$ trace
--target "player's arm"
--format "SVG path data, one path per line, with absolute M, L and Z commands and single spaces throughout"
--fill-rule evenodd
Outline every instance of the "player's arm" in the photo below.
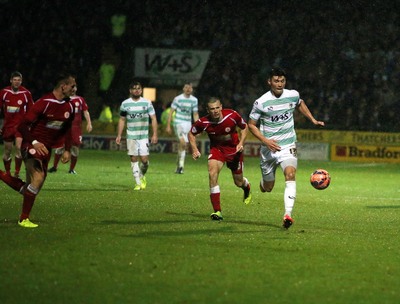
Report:
M 126 120 L 126 117 L 124 116 L 120 116 L 118 123 L 117 131 L 117 135 L 116 140 L 117 145 L 119 145 L 121 141 L 122 133 L 124 129 Z
M 156 117 L 156 115 L 150 115 L 151 121 L 152 126 L 153 134 L 151 138 L 151 143 L 156 144 L 158 141 L 158 125 Z
M 195 122 L 199 119 L 199 115 L 198 112 L 193 112 L 193 121 Z
M 237 146 L 236 147 L 236 151 L 238 152 L 242 152 L 243 150 L 244 144 L 247 137 L 249 128 L 248 129 L 248 124 L 245 124 L 245 127 L 238 132 L 240 133 L 239 136 L 240 140 Z
M 83 110 L 83 113 L 87 123 L 86 129 L 89 134 L 92 130 L 93 129 L 92 126 L 90 114 L 88 111 L 89 110 L 85 110 L 84 112 Z
M 172 130 L 171 129 L 171 124 L 173 115 L 176 109 L 175 109 L 171 107 L 170 108 L 170 109 L 167 122 L 166 128 L 166 132 L 169 134 L 171 134 Z
M 263 135 L 257 126 L 257 122 L 255 120 L 251 119 L 249 119 L 248 124 L 249 129 L 252 134 L 273 152 L 280 151 L 281 149 L 280 147 L 274 139 L 269 139 L 264 136 Z
M 188 134 L 188 138 L 192 151 L 192 156 L 194 160 L 198 159 L 201 155 L 200 151 L 198 149 L 196 141 L 196 136 L 197 136 L 201 133 L 194 135 L 191 130 Z
M 298 107 L 299 111 L 315 125 L 325 126 L 325 123 L 322 121 L 317 121 L 312 114 L 309 109 L 305 102 L 301 99 L 299 104 Z

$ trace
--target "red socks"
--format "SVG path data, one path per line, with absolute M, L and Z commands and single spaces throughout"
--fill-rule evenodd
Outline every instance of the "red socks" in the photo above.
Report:
M 29 218 L 30 213 L 34 203 L 36 196 L 37 195 L 28 190 L 30 189 L 26 189 L 23 195 L 24 196 L 22 208 L 22 212 L 20 217 L 20 221 Z
M 220 198 L 220 192 L 216 193 L 211 193 L 210 196 L 211 201 L 213 208 L 215 212 L 220 211 L 221 211 Z
M 71 156 L 70 170 L 74 170 L 75 167 L 77 162 L 77 157 L 72 155 Z
M 1 171 L 0 174 L 0 179 L 9 186 L 16 191 L 19 192 L 21 189 L 25 184 L 25 182 L 24 182 L 19 178 L 11 176 L 11 175 Z
M 56 154 L 55 152 L 54 156 L 54 160 L 53 167 L 56 168 L 57 168 L 59 161 L 62 155 L 63 154 Z

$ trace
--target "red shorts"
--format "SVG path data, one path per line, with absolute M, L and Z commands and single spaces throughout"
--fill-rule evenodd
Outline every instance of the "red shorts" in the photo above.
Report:
M 51 156 L 51 150 L 48 151 L 50 152 L 46 155 L 39 155 L 31 145 L 24 147 L 21 152 L 22 152 L 22 156 L 24 160 L 26 160 L 32 158 L 36 159 L 41 161 L 42 165 L 44 171 L 47 172 L 48 164 L 50 160 Z
M 73 146 L 77 146 L 79 147 L 82 143 L 82 133 L 81 126 L 78 126 L 72 125 L 69 135 L 71 136 L 71 145 Z
M 243 154 L 242 152 L 236 153 L 236 147 L 230 148 L 224 148 L 223 152 L 219 149 L 215 147 L 213 147 L 210 151 L 208 158 L 210 161 L 210 159 L 214 159 L 225 163 L 226 162 L 228 168 L 235 174 L 242 174 L 243 170 Z
M 17 126 L 13 127 L 3 128 L 2 133 L 3 141 L 9 142 L 13 142 L 14 141 L 16 137 L 18 137 L 22 138 L 22 137 L 21 133 L 17 130 Z

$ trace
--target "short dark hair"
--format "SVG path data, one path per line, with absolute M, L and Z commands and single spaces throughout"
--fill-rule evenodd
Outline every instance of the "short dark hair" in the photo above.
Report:
M 286 73 L 285 70 L 279 67 L 274 67 L 270 70 L 269 77 L 270 78 L 271 78 L 275 76 L 282 76 L 286 77 Z
M 76 78 L 75 75 L 72 74 L 68 72 L 61 72 L 57 74 L 55 78 L 55 83 L 54 87 L 59 87 L 63 84 L 68 84 L 71 78 L 74 79 Z
M 143 88 L 142 84 L 138 81 L 135 80 L 131 82 L 129 86 L 129 89 L 131 89 L 135 86 L 141 86 L 139 87 Z
M 22 78 L 22 74 L 18 71 L 13 71 L 11 74 L 10 79 L 15 78 L 13 77 L 18 77 Z

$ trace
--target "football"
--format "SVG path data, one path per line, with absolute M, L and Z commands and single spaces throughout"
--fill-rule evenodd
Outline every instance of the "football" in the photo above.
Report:
M 311 184 L 315 189 L 320 190 L 326 189 L 330 184 L 331 180 L 331 178 L 328 172 L 329 171 L 327 171 L 323 169 L 317 169 L 311 174 L 310 181 Z

